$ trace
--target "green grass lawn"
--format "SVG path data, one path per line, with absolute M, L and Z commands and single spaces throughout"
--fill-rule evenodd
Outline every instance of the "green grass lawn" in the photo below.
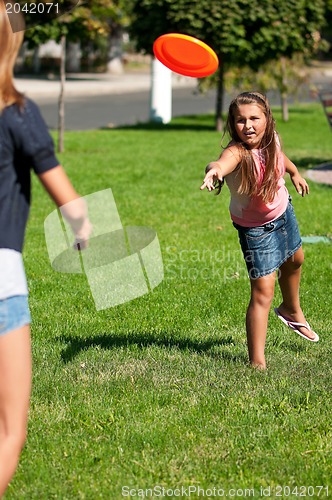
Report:
M 219 495 L 262 497 L 260 487 L 272 497 L 279 496 L 325 497 L 331 493 L 332 442 L 331 423 L 331 359 L 332 353 L 331 244 L 304 245 L 305 255 L 301 293 L 302 305 L 308 319 L 322 340 L 316 345 L 305 341 L 285 327 L 271 311 L 266 350 L 268 369 L 264 374 L 248 367 L 244 320 L 250 289 L 236 234 L 228 213 L 229 196 L 226 186 L 219 197 L 199 190 L 206 164 L 220 153 L 220 135 L 213 130 L 213 116 L 176 119 L 170 125 L 154 129 L 148 126 L 84 132 L 67 132 L 65 138 L 66 152 L 59 157 L 81 195 L 112 188 L 123 225 L 149 226 L 156 230 L 162 250 L 165 273 L 164 281 L 151 293 L 123 305 L 97 312 L 84 276 L 55 273 L 48 260 L 43 228 L 44 219 L 54 208 L 35 178 L 33 185 L 33 201 L 24 254 L 30 292 L 34 372 L 28 439 L 15 477 L 6 494 L 7 499 L 118 499 L 130 496 L 143 497 L 158 497 L 164 487 L 164 497 L 184 496 L 190 491 L 193 499 L 219 489 Z M 303 105 L 291 109 L 289 123 L 282 123 L 279 111 L 274 112 L 285 152 L 303 170 L 332 159 L 332 136 L 320 105 Z M 331 187 L 310 183 L 311 196 L 301 199 L 288 181 L 302 235 L 332 235 Z M 273 308 L 280 303 L 280 291 L 276 290 Z

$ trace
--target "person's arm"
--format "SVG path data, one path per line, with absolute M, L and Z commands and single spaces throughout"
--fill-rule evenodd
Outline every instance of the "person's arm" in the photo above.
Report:
M 39 179 L 50 196 L 58 207 L 61 207 L 61 212 L 70 225 L 75 236 L 75 245 L 80 244 L 80 248 L 84 248 L 87 244 L 92 228 L 89 219 L 85 201 L 78 195 L 66 174 L 62 166 L 58 164 L 58 166 L 38 175 Z
M 206 174 L 204 178 L 203 183 L 200 188 L 202 191 L 205 187 L 210 191 L 216 188 L 214 185 L 216 181 L 221 181 L 230 173 L 235 170 L 240 161 L 240 154 L 236 146 L 230 146 L 225 149 L 218 160 L 209 163 L 206 168 Z
M 302 195 L 303 198 L 306 194 L 309 194 L 309 187 L 306 181 L 300 174 L 297 168 L 293 162 L 283 153 L 285 167 L 286 171 L 290 176 L 292 182 L 297 192 Z

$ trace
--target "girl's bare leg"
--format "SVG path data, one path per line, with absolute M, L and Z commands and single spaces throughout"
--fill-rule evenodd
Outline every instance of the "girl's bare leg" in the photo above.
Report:
M 247 338 L 249 355 L 251 365 L 261 369 L 266 369 L 265 354 L 264 356 L 267 329 L 269 312 L 272 302 L 274 294 L 275 277 L 275 273 L 256 279 L 251 279 L 251 297 L 247 312 L 246 319 Z
M 0 498 L 4 493 L 7 486 L 14 474 L 18 463 L 20 454 L 26 438 L 29 402 L 31 389 L 31 361 L 30 328 L 28 324 L 26 326 L 10 332 L 0 337 Z
M 279 312 L 284 316 L 293 321 L 306 324 L 306 320 L 301 308 L 300 303 L 299 293 L 301 274 L 301 267 L 304 260 L 304 256 L 302 247 L 296 251 L 294 255 L 287 260 L 280 268 L 279 273 L 279 283 L 283 299 L 283 301 L 278 308 Z M 304 335 L 312 339 L 315 338 L 314 334 L 306 328 L 299 328 Z

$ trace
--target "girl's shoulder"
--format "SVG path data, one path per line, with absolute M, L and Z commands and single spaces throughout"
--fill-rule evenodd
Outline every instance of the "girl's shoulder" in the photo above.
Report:
M 234 171 L 236 171 L 241 163 L 241 151 L 239 146 L 235 143 L 231 142 L 224 148 L 219 158 L 227 172 L 227 175 Z
M 241 154 L 242 149 L 243 149 L 241 145 L 237 142 L 233 140 L 227 144 L 226 149 L 234 153 L 235 154 Z
M 222 153 L 228 156 L 234 156 L 239 163 L 242 159 L 243 153 L 241 146 L 238 143 L 234 141 L 230 141 Z

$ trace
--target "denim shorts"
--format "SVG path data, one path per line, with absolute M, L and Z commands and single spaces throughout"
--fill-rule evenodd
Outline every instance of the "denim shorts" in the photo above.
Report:
M 238 230 L 239 240 L 250 278 L 255 279 L 268 275 L 280 268 L 280 266 L 300 248 L 302 244 L 298 226 L 293 206 L 290 199 L 286 211 L 277 219 L 269 223 L 257 227 L 247 228 L 234 223 L 234 227 Z
M 0 336 L 9 332 L 20 328 L 28 324 L 30 324 L 31 320 L 29 308 L 28 303 L 28 295 L 23 295 L 21 296 L 14 296 L 0 301 Z

